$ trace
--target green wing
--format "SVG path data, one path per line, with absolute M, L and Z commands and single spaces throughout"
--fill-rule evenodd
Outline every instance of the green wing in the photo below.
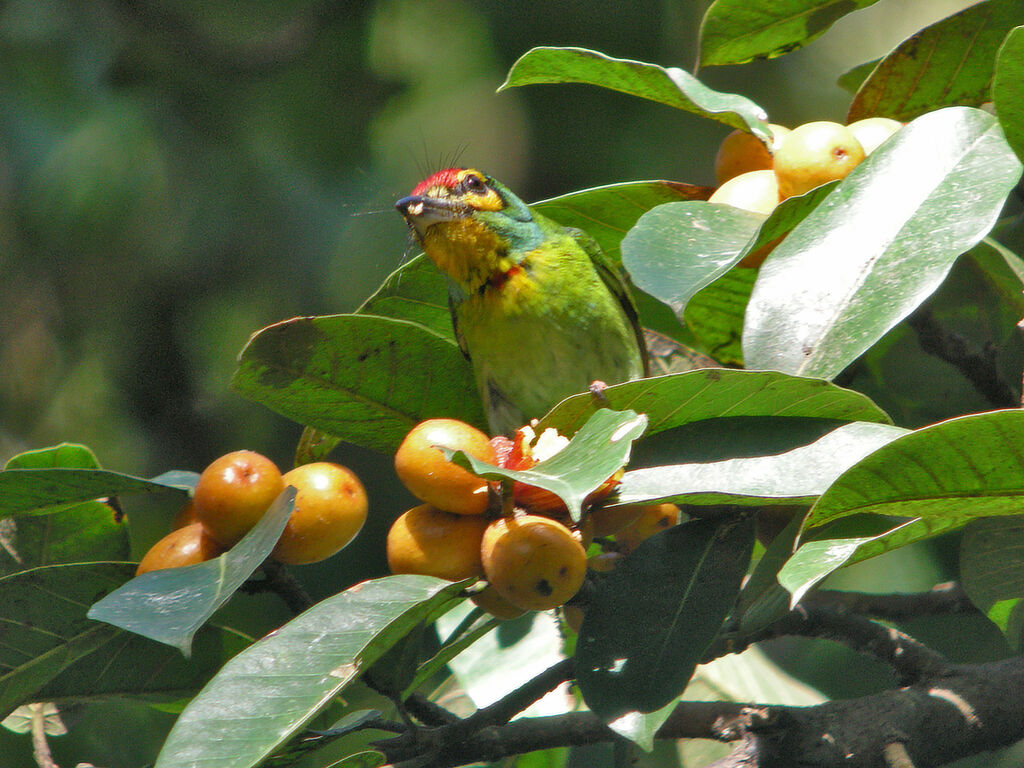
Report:
M 565 231 L 579 244 L 588 255 L 602 281 L 618 301 L 633 328 L 641 354 L 644 376 L 650 376 L 650 363 L 644 331 L 640 324 L 637 308 L 626 282 L 621 273 L 604 252 L 594 238 L 582 230 L 571 227 L 564 227 Z

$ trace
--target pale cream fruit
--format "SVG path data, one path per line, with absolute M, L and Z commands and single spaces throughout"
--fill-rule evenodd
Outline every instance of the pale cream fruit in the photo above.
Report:
M 850 124 L 847 127 L 861 145 L 866 156 L 871 153 L 904 125 L 900 122 L 886 117 L 872 117 L 860 120 Z
M 804 124 L 794 129 L 775 155 L 774 170 L 778 180 L 781 199 L 803 194 L 830 181 L 842 179 L 854 169 L 865 157 L 863 148 L 848 128 L 835 122 L 817 121 Z
M 765 215 L 769 215 L 779 203 L 779 187 L 775 172 L 771 170 L 756 170 L 738 175 L 723 184 L 711 195 L 708 202 L 725 204 L 748 211 Z
M 771 145 L 767 146 L 753 134 L 742 130 L 736 130 L 726 136 L 719 147 L 715 160 L 715 173 L 718 184 L 722 184 L 730 179 L 747 172 L 759 170 L 770 170 L 773 166 L 773 156 L 779 149 L 790 132 L 788 128 L 775 124 L 768 125 L 772 135 Z

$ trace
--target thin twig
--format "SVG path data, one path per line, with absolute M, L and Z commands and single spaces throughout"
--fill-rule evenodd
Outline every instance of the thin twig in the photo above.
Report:
M 974 612 L 978 611 L 958 582 L 947 582 L 934 586 L 930 591 L 910 593 L 881 594 L 825 590 L 817 590 L 810 593 L 802 600 L 803 604 L 844 613 L 854 614 L 895 621 L 921 616 Z
M 31 716 L 31 730 L 33 749 L 33 756 L 39 768 L 59 768 L 52 757 L 45 731 L 46 715 L 44 711 L 45 703 L 35 703 L 29 705 Z

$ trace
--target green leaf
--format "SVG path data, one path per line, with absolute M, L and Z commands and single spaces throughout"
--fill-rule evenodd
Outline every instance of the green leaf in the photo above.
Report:
M 741 341 L 745 312 L 759 271 L 751 269 L 733 269 L 695 295 L 687 305 L 684 316 L 685 325 L 699 343 L 702 350 L 721 363 L 728 365 L 743 365 Z
M 971 518 L 965 517 L 919 518 L 904 522 L 880 533 L 863 536 L 830 536 L 825 532 L 811 535 L 788 560 L 778 574 L 778 582 L 791 593 L 789 606 L 795 606 L 812 587 L 840 568 L 860 562 L 901 547 L 955 530 L 963 526 Z
M 753 133 L 766 142 L 771 139 L 765 121 L 767 116 L 763 109 L 745 97 L 716 91 L 706 86 L 684 70 L 674 67 L 668 68 L 637 61 L 613 58 L 598 52 L 581 48 L 536 47 L 527 52 L 514 63 L 499 91 L 510 87 L 534 84 L 579 83 L 595 85 L 653 101 L 687 111 Z
M 451 660 L 451 668 L 460 686 L 476 707 L 481 708 L 494 703 L 565 658 L 562 652 L 563 642 L 558 621 L 551 612 L 528 612 L 517 618 L 503 622 Z M 560 698 L 557 694 L 534 704 L 526 711 L 531 714 L 561 714 L 573 708 L 565 696 Z M 436 622 L 439 632 L 450 633 L 471 611 L 474 605 L 467 601 Z
M 617 503 L 627 504 L 659 501 L 690 505 L 727 505 L 759 507 L 813 503 L 840 474 L 865 456 L 909 431 L 882 424 L 854 423 L 839 427 L 813 442 L 784 452 L 758 456 L 745 456 L 718 461 L 689 463 L 640 469 L 625 473 L 618 488 Z
M 802 221 L 836 185 L 830 183 L 803 195 L 787 199 L 768 217 L 723 204 L 696 202 L 663 204 L 643 215 L 622 241 L 623 261 L 635 285 L 669 306 L 680 320 L 684 319 L 684 311 L 691 298 L 712 284 L 748 254 L 784 235 Z
M 737 601 L 734 616 L 741 634 L 751 633 L 776 621 L 789 611 L 789 592 L 779 584 L 778 577 L 780 571 L 792 555 L 796 547 L 796 541 L 802 526 L 803 511 L 794 509 L 790 519 L 783 529 L 778 532 L 767 546 L 745 583 Z M 761 512 L 763 516 L 769 513 Z
M 959 105 L 978 106 L 991 100 L 990 88 L 996 54 L 1007 33 L 1014 27 L 1024 23 L 1024 6 L 1017 0 L 986 0 L 923 29 L 906 40 L 884 58 L 858 90 L 849 109 L 847 123 L 877 115 L 900 120 L 909 120 L 942 107 Z
M 7 469 L 0 472 L 0 517 L 18 517 L 29 515 L 52 514 L 79 503 L 117 495 L 174 491 L 182 494 L 187 489 L 175 484 L 170 484 L 105 470 L 61 468 L 41 468 L 37 469 Z
M 715 368 L 705 368 L 677 374 L 671 374 L 610 386 L 603 390 L 603 405 L 619 411 L 632 410 L 645 414 L 648 419 L 647 436 L 686 424 L 713 418 L 752 416 L 807 417 L 812 418 L 890 423 L 889 417 L 864 396 L 820 379 L 795 377 L 772 371 L 751 371 Z M 574 433 L 599 410 L 592 395 L 573 395 L 561 402 L 538 423 L 538 430 L 554 427 L 564 434 Z
M 217 558 L 189 566 L 147 572 L 128 582 L 93 605 L 88 614 L 89 618 L 106 622 L 179 649 L 187 656 L 191 653 L 192 638 L 201 626 L 220 608 L 263 562 L 276 544 L 293 509 L 296 491 L 290 487 L 283 491 L 256 525 L 233 548 Z
M 716 0 L 707 11 L 703 20 L 700 33 L 701 66 L 706 66 L 744 63 L 756 58 L 771 58 L 784 54 L 808 44 L 824 33 L 832 24 L 846 14 L 871 5 L 878 0 L 773 0 L 769 2 L 752 3 L 747 0 Z
M 402 693 L 403 698 L 407 697 L 447 665 L 452 665 L 452 669 L 458 674 L 453 660 L 468 649 L 501 624 L 501 620 L 483 614 L 477 621 L 456 637 L 449 640 L 445 640 L 440 649 L 430 658 L 421 664 L 415 674 Z M 472 602 L 466 601 L 465 606 L 468 610 L 472 610 Z M 449 617 L 460 609 L 457 608 L 445 615 Z
M 299 422 L 324 431 L 355 444 L 383 452 L 394 451 L 412 426 L 426 418 L 447 416 L 480 426 L 486 423 L 469 364 L 454 343 L 412 322 L 366 315 L 335 315 L 287 320 L 257 332 L 243 350 L 231 385 L 237 392 Z
M 86 610 L 94 599 L 119 585 L 133 567 L 127 563 L 91 563 L 78 565 L 59 565 L 36 568 L 0 578 L 0 623 L 3 627 L 3 641 L 0 645 L 0 716 L 4 716 L 17 706 L 31 700 L 36 692 L 74 662 L 94 652 L 117 636 L 120 630 L 86 620 Z
M 665 707 L 682 693 L 703 652 L 718 633 L 733 604 L 750 558 L 755 534 L 751 519 L 724 521 L 699 520 L 682 524 L 649 538 L 600 582 L 582 624 L 576 652 L 577 681 L 586 704 L 613 728 L 628 738 L 644 735 L 632 732 L 630 712 L 650 713 Z
M 838 78 L 837 83 L 841 88 L 852 95 L 855 94 L 881 61 L 880 58 L 856 66 L 844 73 Z
M 13 457 L 5 465 L 4 469 L 29 469 L 62 468 L 99 469 L 100 465 L 94 453 L 87 446 L 69 443 L 63 443 L 58 445 L 24 452 Z
M 662 204 L 694 200 L 706 200 L 714 189 L 679 182 L 658 180 L 621 183 L 582 190 L 535 203 L 530 207 L 564 226 L 575 227 L 585 231 L 598 242 L 605 254 L 616 264 L 621 263 L 620 245 L 623 238 L 635 225 L 644 213 Z
M 813 507 L 805 523 L 805 530 L 854 514 L 863 513 L 900 517 L 923 517 L 943 519 L 957 519 L 1018 514 L 1024 498 L 1024 411 L 1014 409 L 971 415 L 953 419 L 912 432 L 896 439 L 854 465 L 839 477 Z
M 320 603 L 232 658 L 182 712 L 159 754 L 155 768 L 202 765 L 206 768 L 248 768 L 257 764 L 287 740 L 405 634 L 427 616 L 436 614 L 466 586 L 430 577 L 401 575 L 363 582 Z
M 829 378 L 841 371 L 918 306 L 940 285 L 958 255 L 975 245 L 993 225 L 1005 199 L 1020 175 L 1021 166 L 1007 145 L 993 115 L 967 108 L 950 108 L 931 113 L 906 126 L 851 173 L 776 249 L 761 269 L 746 312 L 742 353 L 747 366 Z
M 662 205 L 644 214 L 622 241 L 623 262 L 632 280 L 638 287 L 667 304 L 681 320 L 687 303 L 695 294 L 731 269 L 765 220 L 764 216 L 726 205 L 702 202 L 680 202 Z
M 1014 150 L 1019 158 L 1024 158 L 1024 27 L 1018 26 L 1008 34 L 998 52 L 992 84 L 992 97 L 996 114 L 1004 131 L 1008 143 Z
M 129 632 L 99 625 L 116 633 L 111 640 L 68 666 L 31 696 L 38 700 L 72 700 L 77 703 L 108 700 L 113 697 L 176 699 L 188 699 L 202 687 L 230 655 L 252 641 L 229 630 L 205 625 L 194 637 L 192 657 L 186 658 L 176 649 Z
M 460 451 L 443 450 L 446 456 L 459 458 L 457 463 L 470 469 L 476 474 L 490 480 L 511 479 L 551 491 L 564 501 L 574 521 L 579 520 L 585 498 L 628 462 L 633 442 L 643 433 L 648 423 L 647 417 L 631 410 L 619 411 L 603 408 L 598 410 L 580 427 L 567 446 L 553 456 L 537 464 L 528 470 L 513 470 L 496 467 Z
M 990 518 L 971 521 L 964 529 L 960 548 L 960 578 L 966 593 L 977 608 L 999 622 L 1001 630 L 1007 632 L 1011 627 L 1009 619 L 1020 600 L 1024 598 L 1024 517 L 1017 515 L 1010 517 Z
M 91 561 L 116 561 L 128 559 L 129 545 L 126 527 L 111 507 L 96 500 L 66 506 L 61 498 L 58 511 L 43 515 L 24 516 L 6 521 L 0 533 L 0 576 L 46 565 Z M 12 470 L 68 468 L 99 469 L 99 464 L 94 454 L 85 445 L 65 444 L 26 452 L 11 458 L 4 469 Z
M 454 343 L 455 341 L 448 301 L 448 291 L 446 277 L 425 255 L 421 254 L 393 272 L 376 291 L 357 310 L 358 314 L 385 317 L 413 322 Z

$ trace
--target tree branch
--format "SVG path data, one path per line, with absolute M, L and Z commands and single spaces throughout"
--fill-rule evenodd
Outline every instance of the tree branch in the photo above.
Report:
M 823 590 L 812 591 L 802 600 L 803 604 L 844 613 L 858 614 L 885 620 L 897 621 L 927 615 L 962 613 L 978 611 L 958 582 L 946 582 L 935 586 L 927 592 L 884 594 Z
M 974 348 L 962 337 L 949 331 L 940 324 L 926 307 L 922 306 L 907 318 L 907 323 L 916 332 L 920 346 L 926 352 L 955 366 L 973 386 L 989 403 L 999 408 L 1020 407 L 1020 398 L 1002 378 L 996 365 L 994 350 L 980 351 Z
M 948 667 L 943 674 L 911 686 L 850 700 L 829 702 L 813 707 L 756 706 L 727 702 L 681 702 L 655 736 L 660 739 L 699 738 L 731 739 L 740 742 L 739 749 L 718 765 L 769 768 L 798 765 L 806 768 L 892 768 L 888 758 L 897 742 L 915 766 L 937 765 L 984 751 L 1005 747 L 1024 737 L 1024 659 L 1018 657 L 985 664 Z M 548 748 L 608 742 L 618 737 L 590 712 L 577 712 L 557 716 L 519 719 L 502 726 L 487 726 L 455 742 L 439 743 L 431 738 L 430 765 L 445 768 Z M 376 743 L 392 763 L 425 756 L 398 738 Z

